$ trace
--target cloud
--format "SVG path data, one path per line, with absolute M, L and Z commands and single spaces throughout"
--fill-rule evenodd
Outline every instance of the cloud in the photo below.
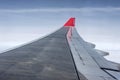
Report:
M 26 43 L 39 37 L 45 32 L 47 33 L 52 32 L 52 30 L 53 28 L 48 28 L 51 30 L 47 31 L 44 31 L 49 27 L 55 26 L 54 28 L 57 28 L 58 25 L 64 22 L 65 19 L 72 15 L 77 17 L 76 29 L 78 26 L 78 33 L 79 31 L 82 37 L 87 41 L 95 43 L 98 49 L 102 49 L 109 52 L 109 50 L 118 50 L 120 49 L 119 42 L 119 37 L 118 37 L 120 33 L 119 32 L 119 18 L 120 16 L 118 16 L 120 12 L 120 8 L 111 7 L 107 8 L 95 8 L 85 7 L 83 8 L 45 8 L 27 9 L 0 9 L 0 18 L 1 16 L 0 23 L 0 42 L 1 46 L 0 47 L 0 51 L 3 51 L 10 48 L 21 44 Z M 49 26 L 44 30 L 39 26 Z M 23 13 L 30 13 L 29 15 L 27 14 L 27 15 Z M 59 15 L 55 13 L 60 13 Z M 111 57 L 114 59 L 117 59 L 115 58 Z M 39 14 L 40 12 L 42 14 Z M 10 15 L 7 14 L 9 14 L 10 12 Z M 46 13 L 48 14 L 43 14 Z M 115 15 L 118 14 L 117 16 Z M 113 16 L 108 16 L 111 15 Z M 19 29 L 22 28 L 24 29 Z M 6 14 L 4 14 L 5 12 Z M 37 12 L 38 14 L 36 14 Z M 47 25 L 46 23 L 47 21 Z M 36 26 L 38 27 L 35 27 Z M 26 34 L 27 33 L 29 34 Z M 13 41 L 15 42 L 12 42 Z
M 29 9 L 0 9 L 0 12 L 4 12 L 17 13 L 29 13 L 33 12 L 31 13 L 36 12 L 94 12 L 98 11 L 103 12 L 109 12 L 120 11 L 120 10 L 119 6 L 118 8 L 111 7 L 105 8 L 93 8 L 87 7 L 89 8 L 85 7 L 87 8 L 43 8 Z

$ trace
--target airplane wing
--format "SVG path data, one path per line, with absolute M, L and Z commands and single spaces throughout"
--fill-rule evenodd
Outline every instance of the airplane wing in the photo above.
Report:
M 108 55 L 108 54 L 109 53 L 94 49 L 95 47 L 95 45 L 91 43 L 85 41 L 80 37 L 75 28 L 75 18 L 70 18 L 64 25 L 64 26 L 55 32 L 43 38 L 27 44 L 20 47 L 14 49 L 0 54 L 0 80 L 119 80 L 120 78 L 120 69 L 119 69 L 117 64 L 111 62 L 106 60 L 103 56 Z

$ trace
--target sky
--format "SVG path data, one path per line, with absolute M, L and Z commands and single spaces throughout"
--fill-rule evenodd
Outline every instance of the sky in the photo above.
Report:
M 15 48 L 19 46 L 27 43 L 42 37 L 51 33 L 63 26 L 66 21 L 71 17 L 75 17 L 76 19 L 76 28 L 81 37 L 85 40 L 92 43 L 96 44 L 96 48 L 102 50 L 110 52 L 110 56 L 105 57 L 109 60 L 120 63 L 120 36 L 119 38 L 120 32 L 120 13 L 120 0 L 0 0 L 0 51 L 1 53 L 8 50 Z

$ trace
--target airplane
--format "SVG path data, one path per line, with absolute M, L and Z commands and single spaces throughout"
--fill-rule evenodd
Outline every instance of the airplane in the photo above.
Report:
M 107 52 L 95 49 L 95 44 L 90 43 L 82 39 L 79 35 L 75 27 L 75 18 L 73 17 L 71 17 L 60 29 L 43 38 L 39 39 L 35 41 L 16 48 L 2 53 L 0 55 L 0 80 L 120 80 L 120 67 L 117 63 L 111 62 L 105 59 L 104 56 L 106 56 L 110 54 Z

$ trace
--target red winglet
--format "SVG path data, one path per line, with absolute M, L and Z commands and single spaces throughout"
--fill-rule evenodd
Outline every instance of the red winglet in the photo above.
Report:
M 75 18 L 70 18 L 64 25 L 64 27 L 74 27 L 75 25 Z

